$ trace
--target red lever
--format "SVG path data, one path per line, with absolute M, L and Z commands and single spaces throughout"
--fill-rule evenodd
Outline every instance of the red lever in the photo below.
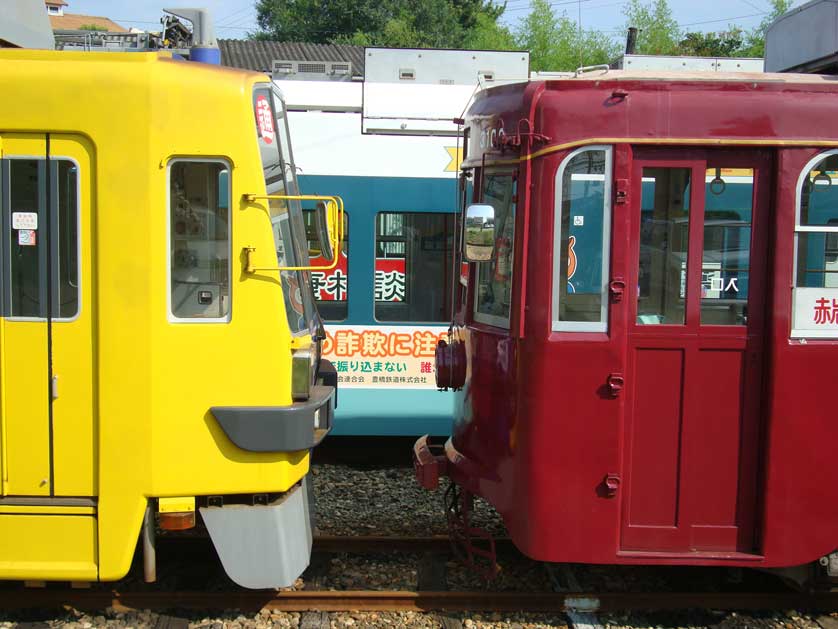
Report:
M 623 279 L 618 277 L 611 280 L 609 285 L 612 296 L 613 302 L 620 302 L 625 291 L 626 283 Z
M 607 379 L 607 384 L 609 388 L 611 396 L 616 398 L 621 391 L 624 385 L 624 378 L 621 373 L 610 373 Z

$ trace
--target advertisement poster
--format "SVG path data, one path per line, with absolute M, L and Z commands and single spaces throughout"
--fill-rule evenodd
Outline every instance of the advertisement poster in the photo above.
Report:
M 405 297 L 405 258 L 376 258 L 375 263 L 375 301 L 403 302 Z M 346 253 L 341 253 L 341 257 L 336 266 L 326 271 L 315 271 L 311 273 L 313 290 L 317 301 L 344 301 L 348 299 L 348 262 Z M 329 264 L 324 258 L 316 257 L 311 259 L 311 264 L 323 266 Z
M 337 370 L 339 386 L 352 388 L 435 389 L 434 361 L 435 349 L 439 339 L 447 339 L 447 328 L 424 326 L 354 326 L 326 325 L 327 338 L 323 345 L 323 357 L 331 361 Z
M 793 290 L 793 324 L 792 337 L 829 338 L 838 338 L 838 288 L 821 288 L 799 287 Z

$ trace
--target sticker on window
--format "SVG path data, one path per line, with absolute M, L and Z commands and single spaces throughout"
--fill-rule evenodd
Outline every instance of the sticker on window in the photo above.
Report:
M 256 100 L 255 107 L 255 113 L 260 135 L 265 143 L 272 144 L 274 140 L 275 136 L 272 113 L 269 101 L 265 96 L 259 95 Z
M 16 230 L 38 230 L 38 214 L 35 212 L 12 212 L 12 228 Z
M 20 229 L 18 232 L 18 245 L 23 246 L 36 246 L 37 242 L 37 233 L 35 230 L 25 229 Z

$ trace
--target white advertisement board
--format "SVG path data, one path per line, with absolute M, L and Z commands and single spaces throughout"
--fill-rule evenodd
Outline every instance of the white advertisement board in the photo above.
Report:
M 791 337 L 796 338 L 838 338 L 838 288 L 817 288 L 799 287 L 793 289 L 793 319 Z

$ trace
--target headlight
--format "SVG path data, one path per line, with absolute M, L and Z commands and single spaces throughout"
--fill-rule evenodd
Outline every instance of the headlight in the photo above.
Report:
M 314 359 L 314 353 L 311 348 L 293 350 L 292 358 L 291 387 L 292 398 L 296 401 L 304 401 L 309 399 L 312 379 L 312 362 Z

